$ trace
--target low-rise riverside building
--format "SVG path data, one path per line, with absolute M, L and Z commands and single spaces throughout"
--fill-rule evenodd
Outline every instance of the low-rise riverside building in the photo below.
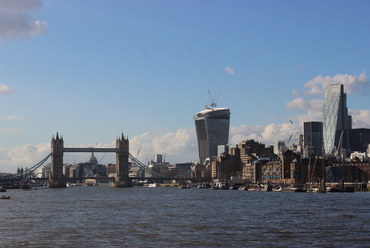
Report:
M 282 178 L 282 162 L 280 161 L 271 161 L 261 165 L 261 182 L 264 183 L 280 183 Z

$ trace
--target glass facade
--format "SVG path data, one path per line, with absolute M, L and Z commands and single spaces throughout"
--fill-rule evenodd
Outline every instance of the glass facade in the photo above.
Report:
M 347 131 L 351 128 L 351 119 L 348 115 L 346 100 L 346 95 L 344 92 L 342 84 L 332 84 L 327 87 L 325 93 L 325 101 L 323 115 L 323 127 L 324 147 L 326 155 L 333 154 L 338 147 L 341 146 L 344 148 L 348 148 L 348 142 L 346 136 Z M 341 135 L 342 139 L 340 140 Z
M 305 157 L 316 156 L 320 156 L 322 155 L 323 147 L 323 123 L 321 122 L 304 122 L 304 155 Z
M 194 115 L 195 124 L 197 137 L 200 163 L 203 163 L 206 159 L 217 155 L 217 149 L 218 145 L 224 145 L 228 144 L 229 129 L 230 117 L 230 110 L 226 108 L 212 108 L 199 112 Z

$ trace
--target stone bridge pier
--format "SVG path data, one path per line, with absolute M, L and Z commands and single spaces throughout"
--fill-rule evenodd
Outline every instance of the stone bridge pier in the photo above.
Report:
M 64 146 L 64 142 L 62 137 L 59 138 L 58 132 L 55 138 L 53 137 L 51 141 L 51 173 L 49 176 L 48 182 L 48 186 L 52 188 L 61 188 L 66 187 L 66 178 L 63 174 L 63 164 Z
M 116 140 L 116 170 L 115 187 L 131 187 L 132 185 L 132 181 L 129 177 L 129 142 L 128 138 L 124 138 L 123 133 L 122 136 Z

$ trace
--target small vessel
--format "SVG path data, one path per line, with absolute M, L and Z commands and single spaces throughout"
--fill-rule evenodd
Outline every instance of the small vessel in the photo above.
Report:
M 248 187 L 244 185 L 242 186 L 241 186 L 237 189 L 241 190 L 248 191 Z
M 225 183 L 221 181 L 215 180 L 213 185 L 212 189 L 217 190 L 223 190 L 227 189 L 226 186 L 226 184 Z
M 21 180 L 20 183 L 20 188 L 23 189 L 32 189 L 32 180 L 28 178 L 25 178 Z
M 4 186 L 0 188 L 0 192 L 6 192 L 7 190 Z
M 157 187 L 157 183 L 151 183 L 147 185 L 149 186 L 147 187 Z
M 185 185 L 179 185 L 179 188 L 182 189 L 187 189 L 191 188 L 191 186 L 187 184 L 183 184 Z
M 239 188 L 235 185 L 230 185 L 229 188 L 229 190 L 238 190 Z
M 282 188 L 281 192 L 282 191 L 283 192 L 306 192 L 306 190 L 304 188 L 300 187 L 288 187 L 286 188 Z
M 341 188 L 339 187 L 327 187 L 327 192 L 355 192 L 355 188 L 352 186 L 349 186 Z
M 197 187 L 201 189 L 210 188 L 211 188 L 211 185 L 207 183 L 202 184 L 204 183 L 202 183 L 197 186 Z
M 0 197 L 0 199 L 10 199 L 10 196 L 6 196 L 4 195 Z
M 272 189 L 272 191 L 277 192 L 281 192 L 282 191 L 282 187 L 280 186 L 277 187 Z
M 320 189 L 316 187 L 311 187 L 307 189 L 307 192 L 312 193 L 320 193 Z

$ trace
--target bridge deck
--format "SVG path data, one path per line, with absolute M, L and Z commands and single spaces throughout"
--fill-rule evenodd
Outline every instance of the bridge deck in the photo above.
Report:
M 63 148 L 63 152 L 104 152 L 102 153 L 111 152 L 117 152 L 117 148 L 96 148 L 90 147 L 92 148 Z

